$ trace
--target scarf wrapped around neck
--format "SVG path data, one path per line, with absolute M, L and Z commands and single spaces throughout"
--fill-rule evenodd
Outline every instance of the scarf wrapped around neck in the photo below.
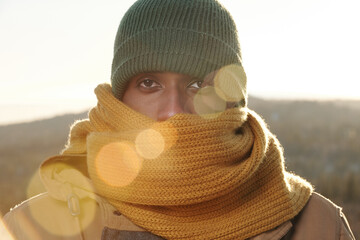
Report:
M 82 163 L 82 176 L 94 187 L 96 194 L 100 195 L 136 224 L 159 236 L 169 239 L 245 239 L 271 229 L 296 216 L 305 205 L 312 191 L 311 185 L 299 177 L 285 171 L 282 149 L 277 139 L 270 132 L 261 118 L 254 112 L 246 108 L 229 109 L 219 114 L 204 117 L 190 114 L 178 114 L 163 122 L 157 122 L 131 109 L 114 97 L 111 92 L 111 85 L 101 84 L 95 90 L 99 104 L 89 112 L 89 119 L 77 122 L 72 127 L 68 145 L 61 156 L 68 157 L 82 155 L 86 156 Z M 79 183 L 71 182 L 73 186 Z

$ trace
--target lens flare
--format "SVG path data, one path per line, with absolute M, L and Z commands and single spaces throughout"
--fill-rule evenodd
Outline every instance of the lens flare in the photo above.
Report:
M 102 147 L 96 157 L 95 163 L 97 174 L 104 182 L 111 186 L 120 187 L 129 185 L 137 176 L 139 172 L 142 165 L 142 160 L 136 152 L 134 145 L 128 142 L 112 142 Z
M 178 132 L 176 128 L 171 122 L 165 121 L 163 122 L 156 122 L 150 127 L 159 133 L 160 133 L 164 141 L 164 147 L 163 151 L 165 151 L 172 147 L 174 145 L 175 145 L 178 139 Z
M 36 171 L 34 175 L 31 178 L 28 185 L 27 190 L 27 198 L 30 198 L 44 192 L 46 192 L 46 190 L 40 178 L 38 171 Z
M 218 116 L 218 114 L 226 110 L 226 104 L 225 97 L 221 90 L 217 90 L 216 88 L 211 86 L 208 86 L 203 88 L 198 91 L 194 98 L 194 107 L 197 114 L 205 118 L 214 118 Z
M 246 95 L 246 75 L 244 71 L 242 66 L 232 64 L 222 68 L 217 72 L 215 76 L 214 83 L 215 89 L 219 96 L 223 98 L 226 102 L 240 102 Z
M 163 137 L 161 133 L 156 130 L 152 129 L 146 129 L 138 134 L 135 141 L 136 151 L 144 158 L 149 159 L 153 159 L 159 156 L 164 150 L 165 146 L 165 142 Z
M 71 212 L 67 202 L 63 202 L 47 197 L 41 197 L 30 204 L 30 212 L 33 220 L 27 216 L 20 214 L 19 219 L 20 217 L 24 232 L 25 232 L 33 237 L 28 239 L 43 239 L 39 236 L 36 238 L 37 234 L 36 228 L 40 226 L 50 234 L 48 235 L 61 236 L 71 236 L 78 235 L 88 227 L 93 221 L 95 217 L 96 209 L 97 205 L 96 201 L 89 198 L 81 199 L 77 199 L 79 208 L 76 216 Z M 36 222 L 38 226 L 34 227 L 34 222 Z

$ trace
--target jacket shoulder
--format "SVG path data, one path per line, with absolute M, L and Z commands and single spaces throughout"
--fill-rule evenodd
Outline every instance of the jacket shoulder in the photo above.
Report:
M 301 239 L 337 239 L 348 240 L 355 239 L 352 233 L 345 216 L 342 212 L 341 208 L 323 196 L 317 193 L 313 193 L 308 202 L 304 208 L 293 221 L 294 226 L 293 229 L 292 239 L 296 240 Z
M 52 199 L 48 196 L 47 192 L 33 197 L 17 205 L 13 208 L 4 216 L 3 221 L 5 226 L 11 235 L 16 239 L 40 239 L 45 236 L 49 237 L 46 230 L 41 226 L 41 220 L 37 218 L 37 214 L 46 212 L 44 208 L 42 210 L 42 206 L 44 207 L 52 203 Z M 44 214 L 43 218 L 44 217 L 52 215 L 48 212 L 48 214 Z
M 18 205 L 12 209 L 3 217 L 4 224 L 15 239 L 79 239 L 79 234 L 83 232 L 85 228 L 88 229 L 84 232 L 94 235 L 92 236 L 101 234 L 97 226 L 101 226 L 98 221 L 99 220 L 98 211 L 96 204 L 90 201 L 85 201 L 81 203 L 81 209 L 79 212 L 83 212 L 84 214 L 75 215 L 69 210 L 68 203 L 54 199 L 47 193 L 43 193 L 27 200 Z

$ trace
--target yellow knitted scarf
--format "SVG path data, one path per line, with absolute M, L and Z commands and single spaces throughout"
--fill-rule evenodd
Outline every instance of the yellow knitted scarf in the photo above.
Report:
M 220 114 L 203 117 L 189 114 L 178 114 L 163 122 L 156 122 L 134 111 L 112 96 L 110 84 L 101 84 L 95 90 L 98 100 L 98 105 L 90 111 L 88 120 L 80 121 L 72 127 L 69 143 L 62 156 L 68 156 L 86 154 L 88 175 L 97 193 L 105 198 L 122 213 L 138 225 L 166 239 L 245 239 L 271 229 L 296 216 L 306 203 L 312 191 L 311 185 L 299 177 L 285 171 L 282 150 L 277 140 L 268 130 L 263 121 L 256 113 L 245 108 L 230 109 Z

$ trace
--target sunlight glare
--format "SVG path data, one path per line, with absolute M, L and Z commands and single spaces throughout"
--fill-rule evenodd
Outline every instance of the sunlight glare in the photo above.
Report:
M 97 174 L 105 183 L 111 186 L 120 187 L 130 185 L 137 176 L 139 172 L 142 165 L 142 159 L 138 155 L 135 149 L 134 145 L 129 142 L 112 142 L 102 147 L 98 154 L 96 158 L 95 163 Z
M 214 80 L 216 93 L 226 101 L 229 102 L 240 102 L 245 97 L 246 93 L 245 91 L 246 87 L 246 76 L 243 67 L 238 65 L 233 64 L 224 67 L 219 70 L 216 74 Z
M 65 205 L 60 205 L 65 207 L 59 207 L 59 203 L 59 202 L 55 200 L 41 199 L 30 204 L 30 211 L 32 216 L 37 223 L 49 233 L 58 236 L 71 236 L 78 235 L 80 231 L 84 230 L 94 220 L 97 204 L 95 200 L 89 199 L 87 198 L 86 200 L 82 200 L 81 203 L 78 216 L 73 216 L 70 211 L 67 207 L 68 206 L 66 202 L 62 203 Z M 27 225 L 28 218 L 24 218 L 25 223 L 23 227 L 27 229 L 26 232 L 32 232 L 32 234 L 36 234 L 36 232 L 33 228 L 33 223 L 29 222 Z M 78 221 L 81 221 L 81 225 L 82 229 L 79 229 L 79 225 Z M 58 219 L 54 221 L 54 216 Z
M 164 139 L 161 133 L 153 129 L 147 129 L 141 132 L 140 132 L 138 136 L 136 137 L 135 144 L 137 152 L 144 158 L 149 159 L 153 159 L 157 157 L 164 151 L 165 143 Z
M 164 150 L 162 151 L 165 151 L 172 147 L 177 141 L 178 139 L 178 132 L 176 128 L 171 122 L 165 121 L 163 122 L 157 122 L 154 124 L 153 124 L 151 128 L 160 133 L 164 140 Z
M 44 186 L 41 181 L 40 176 L 37 170 L 34 175 L 31 178 L 28 185 L 27 190 L 27 198 L 30 198 L 44 192 L 46 192 L 46 190 Z
M 217 89 L 216 87 L 208 86 L 207 87 L 201 88 L 197 93 L 194 98 L 194 107 L 197 114 L 205 118 L 215 118 L 219 115 L 218 114 L 226 110 L 226 101 L 223 99 L 227 99 L 226 98 L 224 94 L 221 89 Z

